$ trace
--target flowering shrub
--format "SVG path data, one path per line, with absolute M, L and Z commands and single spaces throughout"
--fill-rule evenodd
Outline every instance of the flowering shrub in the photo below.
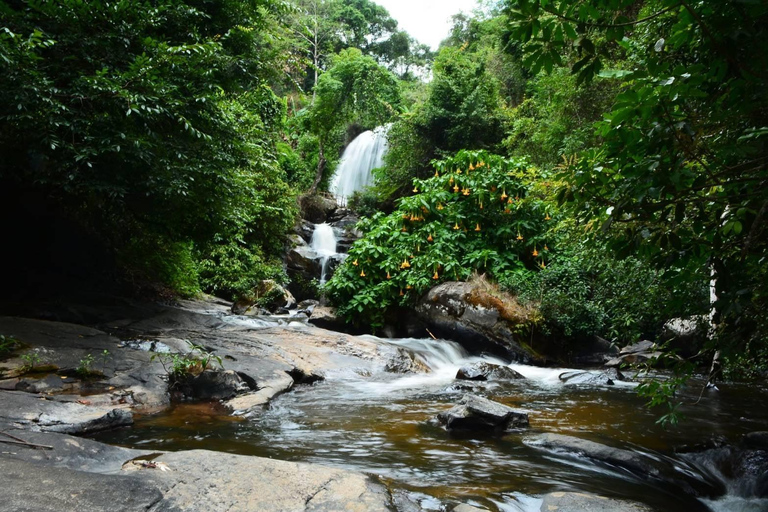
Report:
M 398 305 L 408 305 L 433 286 L 447 280 L 466 280 L 474 270 L 495 277 L 508 272 L 545 267 L 551 248 L 545 235 L 553 215 L 550 205 L 536 193 L 529 179 L 533 172 L 524 159 L 508 159 L 483 151 L 462 150 L 451 158 L 433 161 L 434 176 L 425 180 L 413 179 L 413 195 L 400 199 L 396 210 L 389 215 L 379 214 L 358 223 L 365 236 L 353 245 L 346 260 L 326 287 L 327 294 L 337 306 L 340 314 L 358 324 L 368 323 L 375 327 L 382 325 L 386 309 Z

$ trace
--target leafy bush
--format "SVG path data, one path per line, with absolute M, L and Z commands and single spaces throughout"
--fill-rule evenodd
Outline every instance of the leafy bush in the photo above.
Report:
M 686 317 L 707 312 L 708 303 L 707 278 L 703 274 L 697 282 L 676 282 L 674 275 L 661 273 L 636 258 L 617 259 L 597 242 L 570 242 L 558 244 L 561 249 L 544 271 L 533 274 L 523 275 L 508 274 L 501 277 L 501 285 L 515 294 L 524 302 L 537 305 L 544 321 L 541 327 L 545 336 L 568 343 L 581 340 L 588 340 L 597 335 L 623 343 L 633 342 L 642 337 L 653 339 L 659 334 L 664 323 L 673 317 Z
M 360 222 L 357 227 L 366 234 L 350 248 L 348 259 L 337 270 L 325 289 L 341 315 L 360 324 L 368 322 L 375 327 L 381 325 L 387 308 L 411 303 L 429 288 L 445 280 L 465 280 L 474 271 L 485 272 L 491 276 L 544 266 L 549 256 L 545 230 L 552 221 L 548 203 L 531 193 L 530 172 L 525 160 L 504 158 L 484 151 L 461 151 L 451 158 L 433 162 L 435 175 L 425 180 L 413 179 L 414 195 L 400 199 L 394 212 L 388 215 L 380 214 Z

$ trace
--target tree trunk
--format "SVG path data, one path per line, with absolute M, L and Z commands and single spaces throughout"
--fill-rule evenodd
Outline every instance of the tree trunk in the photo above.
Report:
M 308 192 L 310 194 L 315 194 L 317 190 L 319 184 L 322 179 L 324 171 L 326 164 L 326 160 L 324 156 L 323 146 L 321 138 L 319 141 L 319 157 L 318 164 L 314 181 L 311 187 Z

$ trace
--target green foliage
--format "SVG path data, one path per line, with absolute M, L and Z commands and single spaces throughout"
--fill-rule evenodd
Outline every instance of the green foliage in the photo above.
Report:
M 748 341 L 743 351 L 733 353 L 724 357 L 723 366 L 723 376 L 726 380 L 735 381 L 754 381 L 765 380 L 768 375 L 768 347 L 757 344 L 758 348 L 753 348 L 751 343 Z
M 503 158 L 484 151 L 460 151 L 453 157 L 433 162 L 435 174 L 431 179 L 413 179 L 414 195 L 400 199 L 394 212 L 388 215 L 379 214 L 358 224 L 365 236 L 354 244 L 345 263 L 337 269 L 326 290 L 341 315 L 360 324 L 381 326 L 386 309 L 398 305 L 408 305 L 431 287 L 445 280 L 464 280 L 474 271 L 484 272 L 494 277 L 543 265 L 548 257 L 545 235 L 550 216 L 547 203 L 532 193 L 531 171 L 524 160 Z
M 424 126 L 436 146 L 443 150 L 452 152 L 464 148 L 480 149 L 491 148 L 501 140 L 503 135 L 502 124 L 499 114 L 500 102 L 498 86 L 494 78 L 488 74 L 482 61 L 478 61 L 469 53 L 457 48 L 447 47 L 440 51 L 435 60 L 429 98 L 424 106 Z
M 89 353 L 80 360 L 78 365 L 75 371 L 81 377 L 86 377 L 91 376 L 94 372 L 92 368 L 95 361 L 95 357 Z
M 30 352 L 21 356 L 21 358 L 24 362 L 23 369 L 26 372 L 30 372 L 34 370 L 35 366 L 39 364 L 42 360 L 40 356 L 37 352 Z
M 331 67 L 321 76 L 315 89 L 317 97 L 314 105 L 310 112 L 309 120 L 313 133 L 321 134 L 330 134 L 334 128 L 354 123 L 368 127 L 375 127 L 383 124 L 398 112 L 400 100 L 400 89 L 396 78 L 384 68 L 378 65 L 374 59 L 363 55 L 360 50 L 353 48 L 342 51 L 333 58 Z
M 597 334 L 622 345 L 642 339 L 656 339 L 666 321 L 675 317 L 685 317 L 706 313 L 708 306 L 707 276 L 702 274 L 696 282 L 676 282 L 636 258 L 616 259 L 604 244 L 595 241 L 581 242 L 561 238 L 558 245 L 561 249 L 552 259 L 546 269 L 534 274 L 505 276 L 499 284 L 516 294 L 519 300 L 536 306 L 543 320 L 540 332 L 556 342 L 572 346 L 578 342 L 589 341 Z
M 584 2 L 519 0 L 508 2 L 512 33 L 523 45 L 526 63 L 534 71 L 568 65 L 579 83 L 587 84 L 599 77 L 615 81 L 623 89 L 597 129 L 602 141 L 599 147 L 586 151 L 563 167 L 564 188 L 560 198 L 571 205 L 574 217 L 612 237 L 612 247 L 621 254 L 634 254 L 687 282 L 709 267 L 716 282 L 718 335 L 709 348 L 732 354 L 742 353 L 748 342 L 754 351 L 764 346 L 768 335 L 761 310 L 768 287 L 764 269 L 768 248 L 768 208 L 766 127 L 768 123 L 768 84 L 766 80 L 768 33 L 768 6 L 763 2 L 683 2 L 668 0 L 649 2 L 590 0 Z
M 283 4 L 271 0 L 194 2 L 85 2 L 71 0 L 2 3 L 4 27 L 0 33 L 0 153 L 0 182 L 2 186 L 47 199 L 101 239 L 131 271 L 158 280 L 184 294 L 195 293 L 197 284 L 189 259 L 191 243 L 205 254 L 214 237 L 231 236 L 254 250 L 273 254 L 279 238 L 295 212 L 274 148 L 274 132 L 282 119 L 284 106 L 263 84 L 272 72 L 268 40 L 270 21 Z M 140 248 L 164 248 L 163 256 Z
M 0 358 L 5 357 L 10 354 L 21 346 L 20 342 L 12 336 L 4 335 L 0 335 Z
M 185 354 L 175 353 L 156 353 L 151 356 L 151 361 L 158 360 L 161 364 L 168 375 L 170 382 L 173 384 L 190 376 L 198 375 L 207 369 L 212 368 L 216 365 L 223 369 L 222 358 L 208 351 L 205 347 L 193 344 L 190 344 L 190 351 Z

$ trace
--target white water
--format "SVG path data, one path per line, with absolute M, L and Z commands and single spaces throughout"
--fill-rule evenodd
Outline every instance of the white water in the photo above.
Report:
M 332 180 L 330 190 L 340 205 L 345 205 L 347 200 L 355 192 L 373 184 L 372 170 L 383 165 L 383 158 L 388 146 L 386 136 L 388 126 L 377 127 L 374 131 L 367 131 L 362 133 L 351 142 L 343 152 L 341 160 Z
M 312 236 L 310 243 L 311 249 L 315 251 L 321 259 L 321 267 L 320 284 L 324 284 L 327 279 L 328 267 L 329 259 L 337 253 L 336 249 L 337 241 L 333 228 L 327 222 L 320 224 L 316 224 Z

